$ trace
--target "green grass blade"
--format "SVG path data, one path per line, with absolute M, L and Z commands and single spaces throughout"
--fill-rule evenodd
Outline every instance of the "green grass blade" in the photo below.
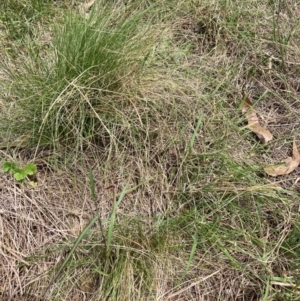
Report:
M 90 168 L 89 174 L 90 190 L 91 188 L 92 199 L 95 203 L 97 199 L 95 191 L 95 185 L 93 173 L 92 169 Z
M 178 282 L 180 282 L 177 284 L 180 284 L 189 271 L 196 251 L 197 250 L 198 242 L 198 235 L 196 232 L 193 236 L 193 243 L 189 258 L 187 265 L 187 266 L 184 273 Z
M 202 122 L 202 117 L 201 115 L 198 119 L 197 124 L 195 128 L 191 139 L 189 145 L 189 151 L 188 151 L 190 154 L 194 145 L 196 136 L 198 132 Z
M 76 249 L 82 240 L 87 236 L 89 231 L 98 219 L 99 217 L 98 216 L 94 217 L 86 227 L 80 234 L 74 243 L 74 244 L 68 255 L 61 266 L 52 279 L 50 283 L 45 292 L 45 295 L 51 286 L 57 279 L 60 275 L 63 270 L 67 265 L 71 259 L 74 254 L 76 250 Z
M 125 185 L 117 201 L 114 199 L 113 209 L 110 218 L 109 227 L 107 235 L 107 253 L 109 253 L 111 248 L 112 236 L 113 231 L 115 223 L 116 213 L 117 209 L 125 195 L 127 191 L 126 192 L 127 185 Z

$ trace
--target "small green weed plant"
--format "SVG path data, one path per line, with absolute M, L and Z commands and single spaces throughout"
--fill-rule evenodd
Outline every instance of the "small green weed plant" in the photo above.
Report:
M 9 161 L 6 161 L 3 163 L 2 170 L 14 176 L 15 180 L 19 181 L 23 181 L 28 175 L 32 175 L 36 174 L 37 170 L 37 168 L 35 164 L 33 163 L 27 163 L 22 169 L 17 163 Z

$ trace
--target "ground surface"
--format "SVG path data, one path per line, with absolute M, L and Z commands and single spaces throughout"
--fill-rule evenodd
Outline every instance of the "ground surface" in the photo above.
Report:
M 43 1 L 11 0 L 0 5 L 1 81 L 0 161 L 16 162 L 21 167 L 32 161 L 37 167 L 37 173 L 19 182 L 11 175 L 0 169 L 0 300 L 138 300 L 299 300 L 300 200 L 300 167 L 289 174 L 273 177 L 265 173 L 264 166 L 281 162 L 292 154 L 292 144 L 294 139 L 299 148 L 300 97 L 300 4 L 296 1 L 205 1 L 117 1 L 108 4 L 107 14 L 104 1 L 96 1 L 91 11 L 82 11 L 81 1 Z M 273 134 L 273 139 L 265 146 L 249 128 L 242 109 L 245 94 L 249 97 L 258 116 L 260 124 Z M 132 17 L 139 21 L 137 31 Z

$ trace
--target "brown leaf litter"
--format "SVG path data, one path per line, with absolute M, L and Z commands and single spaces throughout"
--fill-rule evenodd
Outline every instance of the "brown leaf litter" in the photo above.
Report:
M 249 129 L 257 135 L 261 143 L 265 145 L 274 138 L 271 132 L 260 125 L 258 117 L 254 109 L 253 110 L 253 105 L 248 96 L 243 93 L 243 102 L 242 111 L 245 115 L 248 122 Z M 290 174 L 292 172 L 299 166 L 300 162 L 300 154 L 297 148 L 296 142 L 294 137 L 292 151 L 292 157 L 287 157 L 283 162 L 267 165 L 269 166 L 264 167 L 264 171 L 269 175 L 275 177 L 277 176 Z
M 285 175 L 290 173 L 295 170 L 298 166 L 300 162 L 300 155 L 294 138 L 293 144 L 293 148 L 292 157 L 289 157 L 284 160 L 286 161 L 280 164 L 266 166 L 264 169 L 267 174 L 272 176 L 275 177 L 281 175 Z
M 248 122 L 248 125 L 249 129 L 257 135 L 262 144 L 266 144 L 271 140 L 273 139 L 273 136 L 270 131 L 266 129 L 259 124 L 259 120 L 257 114 L 253 108 L 253 105 L 248 96 L 244 96 L 244 101 L 242 109 L 242 111 L 245 115 Z

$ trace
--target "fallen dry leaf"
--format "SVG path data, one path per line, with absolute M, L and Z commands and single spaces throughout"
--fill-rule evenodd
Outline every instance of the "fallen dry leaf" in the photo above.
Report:
M 300 156 L 294 137 L 293 146 L 293 150 L 292 157 L 290 157 L 286 158 L 284 163 L 276 165 L 270 165 L 265 167 L 264 169 L 266 173 L 274 177 L 281 175 L 285 175 L 290 173 L 295 170 L 298 166 L 300 162 Z
M 28 183 L 31 187 L 36 188 L 38 185 L 38 183 L 34 181 L 29 181 Z
M 248 126 L 250 129 L 252 131 L 257 135 L 262 144 L 266 144 L 271 140 L 273 139 L 273 136 L 270 131 L 260 126 L 258 117 L 255 111 L 252 107 L 253 105 L 248 96 L 244 96 L 244 101 L 242 109 L 242 111 L 245 115 L 248 122 Z

